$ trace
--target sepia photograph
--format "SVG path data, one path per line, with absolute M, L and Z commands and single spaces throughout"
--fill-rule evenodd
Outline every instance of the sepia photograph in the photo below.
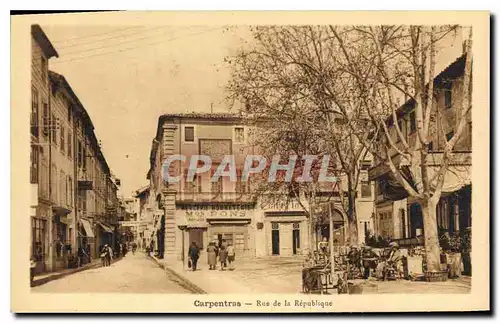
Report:
M 256 312 L 476 310 L 489 308 L 489 12 L 402 12 L 298 13 L 245 13 L 116 12 L 13 16 L 12 21 L 13 78 L 13 97 L 24 97 L 12 107 L 13 200 L 12 243 L 20 247 L 13 256 L 12 311 L 73 311 Z M 389 300 L 378 308 L 367 304 Z M 126 299 L 141 299 L 127 305 Z

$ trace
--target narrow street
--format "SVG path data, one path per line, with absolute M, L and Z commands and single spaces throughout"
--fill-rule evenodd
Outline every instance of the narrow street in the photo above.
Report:
M 50 293 L 94 293 L 98 292 L 109 293 L 193 293 L 185 284 L 175 276 L 165 271 L 143 253 L 136 253 L 134 256 L 130 251 L 124 258 L 114 263 L 109 267 L 101 267 L 80 272 L 65 277 L 31 289 L 33 292 Z

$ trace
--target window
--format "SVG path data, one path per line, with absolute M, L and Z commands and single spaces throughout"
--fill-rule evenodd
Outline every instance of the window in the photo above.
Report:
M 80 140 L 78 140 L 77 148 L 78 158 L 77 156 L 78 166 L 81 167 L 83 157 L 82 159 L 82 144 Z
M 63 126 L 61 126 L 60 131 L 60 144 L 61 152 L 64 153 L 66 148 L 65 143 L 65 130 Z
M 364 198 L 370 198 L 372 197 L 371 186 L 369 181 L 362 181 L 361 184 L 361 197 Z
M 72 156 L 72 133 L 68 131 L 68 142 L 67 153 L 69 158 L 73 157 Z
M 398 125 L 399 129 L 401 132 L 404 139 L 406 139 L 406 124 L 404 119 L 400 119 L 399 121 L 398 119 Z M 396 131 L 397 139 L 397 141 L 401 141 L 399 134 L 398 135 Z
M 68 104 L 67 109 L 67 119 L 70 124 L 72 120 L 72 108 L 71 104 Z
M 46 222 L 47 221 L 35 218 L 32 218 L 32 242 L 33 240 L 32 249 L 32 254 L 37 262 L 44 261 L 45 257 L 46 245 Z
M 451 108 L 452 106 L 452 83 L 450 82 L 448 82 L 445 87 L 444 91 L 445 101 L 445 109 Z
M 368 170 L 371 166 L 371 161 L 369 160 L 364 160 L 360 162 L 360 169 L 363 170 Z
M 245 137 L 244 128 L 242 127 L 235 127 L 234 130 L 234 137 L 235 143 L 239 143 L 240 144 L 245 142 Z
M 454 134 L 454 132 L 452 131 L 446 134 L 446 140 L 449 141 L 453 138 Z
M 415 111 L 412 111 L 410 114 L 410 133 L 414 133 L 416 130 L 416 120 Z
M 187 142 L 194 142 L 194 127 L 192 126 L 186 126 L 184 129 L 184 141 Z
M 55 146 L 57 146 L 57 120 L 54 114 L 52 114 L 52 120 L 51 129 L 52 135 L 51 133 L 52 139 L 52 141 Z
M 243 182 L 241 176 L 242 178 L 242 171 L 241 169 L 237 169 L 237 176 L 235 186 L 236 193 L 243 194 L 247 192 L 248 184 L 248 180 L 247 182 Z
M 31 162 L 30 173 L 30 183 L 34 184 L 38 183 L 38 176 L 39 160 L 39 156 L 38 147 L 36 146 L 31 146 L 31 154 L 30 158 Z
M 74 190 L 72 177 L 70 175 L 68 179 L 69 193 L 69 198 L 70 202 L 69 204 L 72 208 L 73 206 L 73 194 Z
M 82 167 L 84 170 L 84 172 L 87 168 L 87 162 L 86 164 L 87 157 L 87 153 L 85 149 L 85 148 L 82 147 Z
M 41 70 L 43 78 L 43 82 L 46 83 L 47 81 L 48 76 L 47 63 L 47 59 L 45 57 L 41 56 Z
M 194 175 L 192 183 L 187 181 L 187 176 L 186 176 L 185 180 L 184 189 L 186 193 L 194 193 L 198 192 L 198 176 L 196 175 Z M 187 175 L 187 174 L 187 169 L 185 174 Z
M 272 230 L 279 230 L 279 223 L 273 222 L 272 225 Z
M 38 132 L 38 125 L 39 121 L 38 120 L 39 116 L 38 112 L 39 106 L 38 108 L 39 103 L 38 98 L 38 92 L 35 87 L 32 87 L 32 94 L 31 92 L 32 97 L 31 118 L 30 122 L 31 128 L 30 126 L 31 133 L 33 136 L 38 137 L 39 133 Z
M 215 182 L 211 182 L 211 192 L 217 195 L 221 194 L 223 189 L 222 186 L 222 177 L 219 177 L 217 181 Z
M 428 145 L 428 151 L 433 151 L 433 142 L 431 141 Z
M 42 132 L 44 136 L 48 136 L 49 135 L 50 127 L 50 118 L 48 106 L 45 102 L 43 105 L 43 116 L 42 114 L 43 120 L 43 130 Z

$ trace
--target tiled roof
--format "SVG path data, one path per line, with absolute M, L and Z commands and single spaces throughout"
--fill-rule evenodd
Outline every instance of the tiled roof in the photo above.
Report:
M 205 113 L 193 112 L 191 113 L 167 114 L 162 115 L 163 118 L 173 118 L 194 119 L 238 119 L 242 117 L 238 114 L 234 113 Z

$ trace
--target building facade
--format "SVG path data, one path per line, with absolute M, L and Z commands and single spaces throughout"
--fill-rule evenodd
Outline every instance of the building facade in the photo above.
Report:
M 424 229 L 421 209 L 419 204 L 406 194 L 405 190 L 398 185 L 387 166 L 379 163 L 375 159 L 375 166 L 369 170 L 369 176 L 376 184 L 376 210 L 374 216 L 374 234 L 387 239 L 397 240 L 403 245 L 416 245 L 423 244 L 423 237 Z M 442 196 L 436 208 L 438 229 L 442 232 L 454 233 L 471 227 L 471 179 L 470 175 L 472 146 L 472 128 L 471 111 L 467 116 L 467 125 L 464 130 L 452 153 L 452 160 L 446 172 Z M 430 127 L 436 130 L 429 145 L 429 157 L 427 161 L 429 171 L 435 171 L 440 167 L 443 148 L 445 144 L 444 133 L 447 141 L 453 136 L 457 122 L 463 92 L 462 87 L 466 56 L 462 55 L 442 71 L 434 80 L 435 94 L 435 112 Z M 409 143 L 415 142 L 417 136 L 415 114 L 412 100 L 408 102 L 398 110 L 398 123 Z M 398 158 L 394 150 L 394 158 Z M 394 126 L 389 124 L 389 129 Z
M 31 159 L 31 183 L 37 188 L 32 191 L 37 201 L 33 202 L 32 227 L 32 256 L 37 262 L 35 272 L 50 271 L 68 267 L 70 255 L 76 255 L 80 247 L 91 257 L 98 255 L 97 249 L 101 243 L 113 243 L 116 223 L 116 196 L 117 188 L 98 143 L 90 117 L 75 93 L 64 76 L 49 70 L 48 58 L 58 55 L 39 25 L 32 25 L 32 83 L 31 136 L 32 140 Z
M 256 198 L 252 190 L 252 182 L 242 182 L 241 176 L 246 156 L 256 154 L 259 149 L 250 144 L 249 137 L 250 131 L 242 118 L 233 114 L 212 114 L 169 114 L 160 116 L 156 136 L 153 140 L 150 158 L 150 168 L 147 177 L 150 182 L 147 201 L 149 211 L 152 217 L 152 228 L 149 232 L 153 247 L 160 257 L 183 259 L 190 244 L 194 242 L 203 249 L 211 242 L 219 242 L 223 239 L 234 245 L 236 252 L 243 257 L 284 256 L 302 255 L 305 250 L 314 249 L 310 241 L 319 242 L 323 236 L 329 238 L 329 220 L 317 224 L 315 230 L 310 230 L 308 214 L 301 203 L 295 203 L 285 195 L 278 199 L 261 196 Z M 371 216 L 373 212 L 373 188 L 367 177 L 367 166 L 363 179 L 369 189 L 360 184 L 360 190 L 364 195 L 358 201 L 359 218 L 359 228 L 363 237 L 366 225 L 371 228 Z M 334 218 L 334 243 L 339 246 L 346 242 L 347 226 L 346 216 L 339 204 L 339 192 L 332 192 L 331 187 L 328 193 L 336 203 L 333 210 Z M 209 181 L 225 155 L 234 155 L 237 181 L 232 183 L 227 176 L 216 182 Z M 210 171 L 196 175 L 193 182 L 186 182 L 190 158 L 194 155 L 206 155 L 211 157 L 212 163 Z M 168 171 L 173 176 L 180 176 L 181 180 L 177 183 L 166 183 L 163 179 L 163 163 L 170 155 L 184 155 L 187 163 L 173 162 Z

